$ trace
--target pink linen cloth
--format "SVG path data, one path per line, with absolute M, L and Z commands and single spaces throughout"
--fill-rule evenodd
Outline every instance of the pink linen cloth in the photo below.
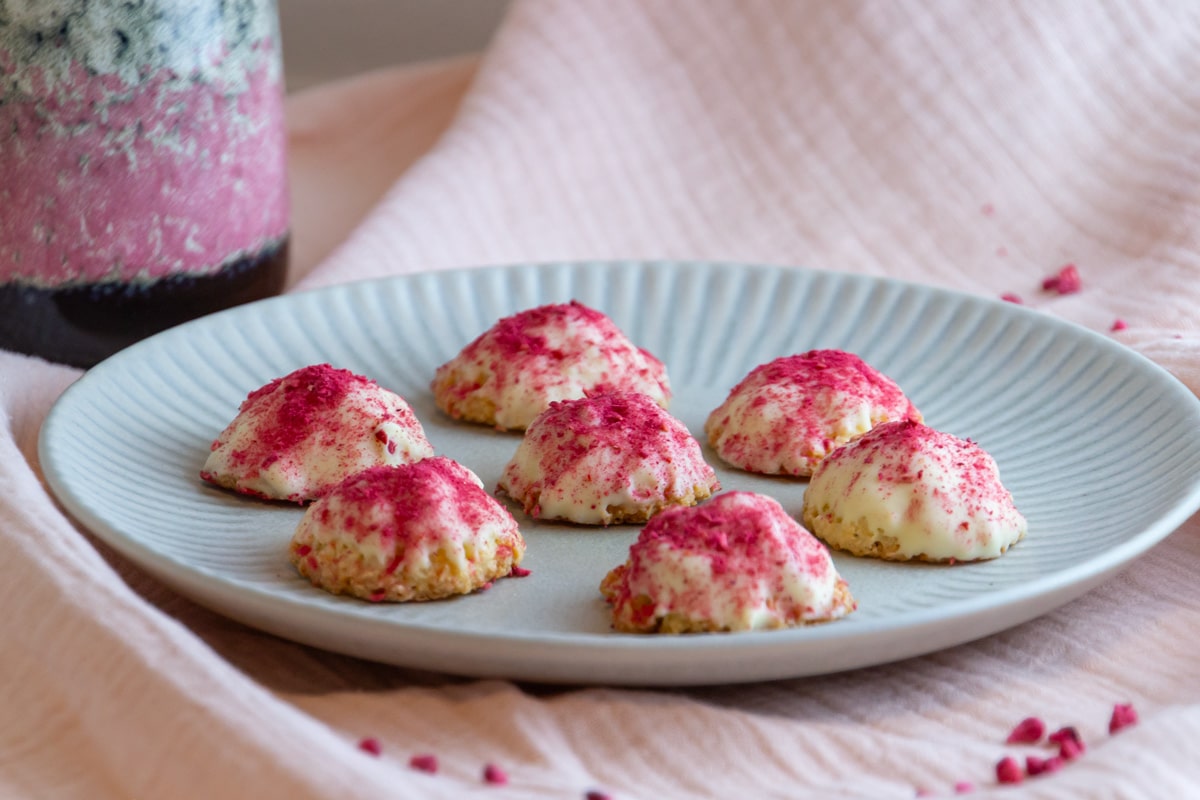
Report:
M 518 1 L 484 57 L 387 71 L 294 96 L 289 105 L 296 218 L 294 288 L 466 265 L 610 257 L 722 259 L 798 265 L 903 278 L 987 296 L 1013 293 L 1045 312 L 1107 333 L 1157 362 L 1200 391 L 1200 5 L 1116 0 L 1105 4 L 630 0 Z M 1001 756 L 1041 752 L 1004 745 L 1011 726 L 1029 714 L 1079 729 L 1089 749 L 1060 771 L 1024 782 L 1028 797 L 1186 797 L 1200 785 L 1194 742 L 1200 739 L 1200 518 L 1195 517 L 1117 577 L 1052 614 L 1001 634 L 925 657 L 842 674 L 762 684 L 670 691 L 528 686 L 409 672 L 295 645 L 218 617 L 164 588 L 66 520 L 41 483 L 35 437 L 49 406 L 79 372 L 0 352 L 0 536 L 3 542 L 0 649 L 0 797 L 583 797 L 591 789 L 616 797 L 910 798 L 922 791 L 949 796 L 964 781 L 980 796 L 1009 796 L 993 771 Z M 1041 291 L 1041 280 L 1069 262 L 1078 266 L 1084 289 L 1070 296 Z M 1140 723 L 1110 737 L 1106 723 L 1115 702 L 1134 703 Z M 423 752 L 439 757 L 436 776 L 410 769 L 408 759 Z M 505 787 L 482 780 L 487 762 L 509 773 Z M 379 741 L 379 757 L 358 749 L 365 736 Z

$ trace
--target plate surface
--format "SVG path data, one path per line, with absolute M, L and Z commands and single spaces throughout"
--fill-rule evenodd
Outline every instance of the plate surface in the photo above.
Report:
M 735 264 L 607 262 L 519 266 L 422 274 L 293 294 L 229 310 L 173 329 L 123 351 L 84 375 L 56 404 L 41 431 L 40 454 L 48 482 L 65 507 L 98 536 L 174 589 L 226 615 L 292 640 L 397 665 L 461 674 L 556 682 L 679 685 L 751 681 L 825 673 L 901 659 L 983 637 L 1048 612 L 1093 587 L 1171 532 L 1200 505 L 1200 401 L 1162 369 L 1103 336 L 1012 304 L 871 277 Z M 897 381 L 934 427 L 977 441 L 993 455 L 1030 528 L 1029 537 L 996 562 L 951 566 L 891 564 L 835 555 L 860 609 L 839 623 L 794 630 L 676 637 L 612 633 L 598 585 L 605 572 L 623 560 L 638 528 L 591 529 L 532 522 L 513 506 L 527 541 L 529 578 L 504 580 L 482 594 L 425 604 L 377 605 L 329 595 L 308 585 L 286 562 L 286 548 L 301 509 L 261 503 L 210 488 L 197 478 L 210 444 L 248 392 L 301 366 L 324 361 L 366 375 L 407 397 L 437 451 L 464 462 L 492 489 L 519 436 L 453 422 L 436 411 L 428 387 L 435 368 L 501 317 L 536 305 L 575 299 L 606 312 L 637 343 L 665 360 L 676 395 L 671 409 L 702 441 L 704 417 L 751 368 L 772 358 L 815 348 L 852 350 Z M 806 483 L 730 471 L 705 447 L 725 489 L 751 489 L 775 496 L 796 515 Z

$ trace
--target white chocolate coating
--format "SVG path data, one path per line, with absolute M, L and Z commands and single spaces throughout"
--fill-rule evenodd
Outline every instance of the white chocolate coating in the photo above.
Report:
M 807 476 L 829 452 L 884 421 L 922 418 L 897 385 L 853 354 L 835 350 L 819 350 L 780 358 L 755 368 L 730 393 L 726 400 L 710 414 L 704 427 L 710 443 L 722 459 L 733 466 L 755 473 Z
M 556 519 L 591 525 L 643 521 L 667 505 L 691 505 L 720 488 L 714 470 L 705 462 L 699 445 L 682 423 L 672 417 L 646 395 L 629 392 L 557 402 L 533 420 L 500 479 L 498 487 L 523 504 L 525 511 L 538 519 Z
M 302 368 L 251 393 L 241 405 L 238 414 L 214 442 L 201 475 L 203 480 L 247 494 L 264 498 L 302 502 L 315 499 L 349 475 L 372 466 L 406 464 L 433 455 L 433 449 L 405 399 L 363 377 L 323 364 Z
M 454 418 L 491 425 L 502 429 L 523 430 L 553 402 L 608 392 L 635 391 L 651 396 L 664 409 L 670 400 L 670 387 L 663 364 L 651 354 L 633 345 L 608 317 L 575 301 L 565 304 L 545 305 L 502 319 L 437 370 L 432 386 L 437 406 Z
M 631 632 L 739 631 L 777 628 L 835 620 L 853 611 L 856 605 L 824 545 L 787 514 L 776 500 L 756 493 L 737 491 L 722 494 L 696 507 L 667 509 L 651 519 L 631 549 L 627 562 L 609 572 L 600 589 L 611 605 L 614 628 Z
M 476 474 L 446 457 L 432 457 L 410 465 L 375 467 L 351 476 L 309 507 L 296 529 L 290 547 L 290 560 L 314 585 L 336 594 L 349 594 L 372 601 L 428 600 L 469 593 L 513 572 L 523 556 L 525 545 L 513 515 L 485 491 Z
M 826 543 L 853 553 L 894 560 L 969 561 L 996 558 L 1025 536 L 1028 525 L 1001 482 L 995 460 L 977 445 L 912 421 L 884 424 L 831 454 L 817 469 L 806 491 L 802 513 L 805 524 Z

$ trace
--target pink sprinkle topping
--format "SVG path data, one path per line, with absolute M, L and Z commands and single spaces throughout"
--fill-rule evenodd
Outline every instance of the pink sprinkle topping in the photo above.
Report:
M 1111 332 L 1117 332 L 1122 331 L 1127 329 L 1127 323 L 1123 319 L 1117 318 L 1113 322 L 1110 328 Z
M 531 570 L 515 565 L 511 568 L 510 577 L 521 578 L 531 575 Z
M 1042 286 L 1043 290 L 1056 292 L 1061 295 L 1076 293 L 1082 289 L 1082 283 L 1077 268 L 1074 264 L 1067 264 L 1060 269 L 1058 273 L 1043 280 Z
M 1032 744 L 1040 741 L 1045 733 L 1045 726 L 1042 720 L 1036 717 L 1029 717 L 1019 722 L 1006 739 L 1006 744 Z
M 426 753 L 413 755 L 409 760 L 409 764 L 410 768 L 423 772 L 431 774 L 437 774 L 439 767 L 438 760 L 436 755 Z
M 1036 756 L 1031 755 L 1026 757 L 1026 771 L 1029 776 L 1034 776 L 1046 773 L 1051 773 L 1061 769 L 1065 762 L 1061 757 L 1057 756 L 1044 759 Z
M 1022 305 L 1023 301 L 1021 297 L 1014 293 L 1009 292 L 1001 295 L 1000 300 L 1018 305 Z
M 493 763 L 489 763 L 484 766 L 483 778 L 486 783 L 494 785 L 506 785 L 508 782 L 508 776 L 505 771 Z
M 1109 724 L 1109 733 L 1113 734 L 1127 727 L 1137 724 L 1139 718 L 1137 713 L 1132 704 L 1116 704 L 1113 709 Z
M 1059 745 L 1059 754 L 1066 762 L 1079 757 L 1086 749 L 1083 741 L 1074 727 L 1068 726 L 1062 728 L 1048 736 L 1049 741 Z
M 371 737 L 361 739 L 358 743 L 358 748 L 364 752 L 377 757 L 381 755 L 382 750 L 381 745 L 378 739 Z
M 1006 756 L 997 763 L 996 768 L 996 774 L 998 782 L 1002 784 L 1014 784 L 1022 782 L 1024 778 L 1024 773 L 1018 761 L 1013 756 Z

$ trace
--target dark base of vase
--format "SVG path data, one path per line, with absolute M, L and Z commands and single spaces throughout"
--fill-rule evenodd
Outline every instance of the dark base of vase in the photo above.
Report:
M 215 273 L 201 276 L 175 275 L 142 284 L 108 282 L 47 289 L 19 284 L 0 284 L 0 347 L 77 367 L 89 367 L 130 344 L 178 324 L 226 308 L 278 294 L 284 285 L 288 260 L 288 244 L 286 239 L 281 245 L 231 263 Z

